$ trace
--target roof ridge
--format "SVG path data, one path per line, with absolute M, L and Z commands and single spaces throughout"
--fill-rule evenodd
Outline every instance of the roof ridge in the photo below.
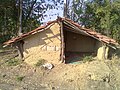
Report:
M 9 45 L 22 39 L 28 36 L 33 34 L 34 33 L 35 35 L 35 31 L 37 34 L 39 30 L 40 32 L 40 30 L 45 28 L 52 24 L 53 23 L 55 23 L 59 21 L 61 22 L 66 21 L 77 27 L 81 30 L 86 31 L 86 33 L 90 35 L 91 37 L 91 34 L 93 38 L 94 37 L 98 39 L 103 42 L 110 44 L 119 45 L 116 41 L 116 40 L 113 39 L 107 36 L 103 35 L 102 34 L 92 30 L 93 29 L 88 29 L 81 26 L 77 23 L 65 17 L 61 18 L 63 17 L 58 17 L 57 19 L 52 21 L 48 21 L 45 25 L 42 26 L 42 25 L 35 29 L 31 31 L 21 35 L 22 36 L 18 36 L 15 38 L 13 38 L 9 40 L 8 41 L 3 43 L 4 44 Z

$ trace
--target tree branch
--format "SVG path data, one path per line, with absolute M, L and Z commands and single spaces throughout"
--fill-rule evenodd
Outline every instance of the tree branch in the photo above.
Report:
M 31 6 L 27 16 L 26 17 L 26 21 L 30 16 L 30 15 L 35 3 L 38 1 L 37 0 L 33 1 L 33 2 Z

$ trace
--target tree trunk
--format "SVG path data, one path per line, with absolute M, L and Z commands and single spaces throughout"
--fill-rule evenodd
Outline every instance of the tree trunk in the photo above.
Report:
M 34 6 L 37 1 L 38 0 L 34 0 L 36 1 L 33 1 L 31 6 L 28 12 L 28 15 L 26 16 L 26 20 L 29 18 Z
M 16 46 L 18 50 L 19 59 L 23 59 L 24 55 L 23 54 L 24 49 L 23 48 L 24 41 L 20 41 L 16 43 Z
M 5 7 L 4 11 L 5 9 L 4 18 L 4 29 L 2 30 L 5 30 L 1 32 L 3 32 L 2 35 L 4 35 L 8 32 L 6 31 L 7 23 L 6 25 L 7 19 L 7 9 Z
M 75 6 L 75 1 L 73 0 L 72 11 L 71 20 L 75 21 L 75 14 L 74 10 Z
M 21 35 L 22 33 L 22 0 L 19 0 L 19 26 L 18 35 Z
M 63 14 L 65 15 L 62 16 L 67 17 L 67 0 L 64 0 L 64 10 Z
M 18 30 L 18 35 L 19 37 L 22 33 L 22 0 L 19 0 L 19 20 L 18 25 L 19 29 Z M 17 45 L 19 57 L 21 60 L 23 57 L 23 50 L 22 52 L 23 44 L 20 42 L 18 42 Z

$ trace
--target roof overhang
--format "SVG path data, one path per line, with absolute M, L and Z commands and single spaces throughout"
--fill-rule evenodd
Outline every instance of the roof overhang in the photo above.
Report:
M 4 45 L 7 46 L 15 43 L 19 41 L 27 38 L 31 36 L 32 35 L 37 34 L 35 33 L 39 33 L 45 30 L 55 23 L 59 23 L 59 22 L 63 24 L 65 28 L 66 27 L 71 29 L 71 31 L 74 31 L 82 34 L 85 35 L 89 36 L 101 42 L 102 42 L 115 49 L 117 45 L 118 46 L 120 45 L 116 42 L 117 41 L 113 39 L 99 33 L 97 33 L 97 32 L 90 29 L 85 28 L 76 23 L 71 20 L 67 18 L 64 18 L 58 17 L 58 19 L 53 21 L 48 22 L 46 25 L 42 26 L 39 27 L 27 33 L 17 37 L 9 40 L 10 41 L 5 42 Z

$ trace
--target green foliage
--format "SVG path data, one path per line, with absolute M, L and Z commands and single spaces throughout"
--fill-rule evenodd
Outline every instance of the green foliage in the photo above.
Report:
M 94 60 L 92 56 L 85 56 L 82 58 L 84 63 L 87 62 L 93 61 Z
M 16 78 L 16 80 L 20 82 L 21 81 L 25 78 L 25 76 L 21 76 L 17 75 Z
M 10 66 L 15 66 L 20 64 L 21 63 L 20 60 L 13 58 L 15 59 L 11 59 L 6 62 L 7 65 Z
M 89 0 L 84 3 L 82 4 L 84 4 L 84 8 L 82 8 L 82 13 L 81 10 L 80 5 L 79 8 L 75 8 L 74 12 L 78 15 L 80 19 L 76 22 L 78 22 L 82 23 L 80 24 L 83 25 L 88 28 L 90 28 L 97 31 L 98 32 L 99 32 L 115 39 L 119 42 L 120 42 L 120 1 L 118 0 L 111 0 L 113 1 L 109 0 Z
M 56 1 L 52 0 L 52 2 L 55 4 L 45 3 L 48 1 L 44 0 L 21 0 L 23 1 L 22 8 L 22 33 L 25 33 L 32 30 L 36 28 L 41 24 L 41 20 L 42 20 L 47 16 L 46 14 L 47 10 L 53 9 L 57 9 L 58 8 L 56 4 L 60 3 L 61 4 L 62 4 L 62 0 L 58 0 Z M 16 37 L 18 33 L 19 26 L 19 22 L 18 18 L 19 20 L 20 9 L 19 0 L 0 0 L 0 43 L 2 43 L 9 39 L 13 37 Z
M 0 43 L 4 43 L 5 41 L 10 39 L 11 38 L 10 34 L 5 34 L 7 35 L 3 35 L 0 39 Z
M 38 60 L 38 61 L 35 65 L 35 66 L 39 66 L 43 65 L 46 61 L 47 60 L 42 59 Z

